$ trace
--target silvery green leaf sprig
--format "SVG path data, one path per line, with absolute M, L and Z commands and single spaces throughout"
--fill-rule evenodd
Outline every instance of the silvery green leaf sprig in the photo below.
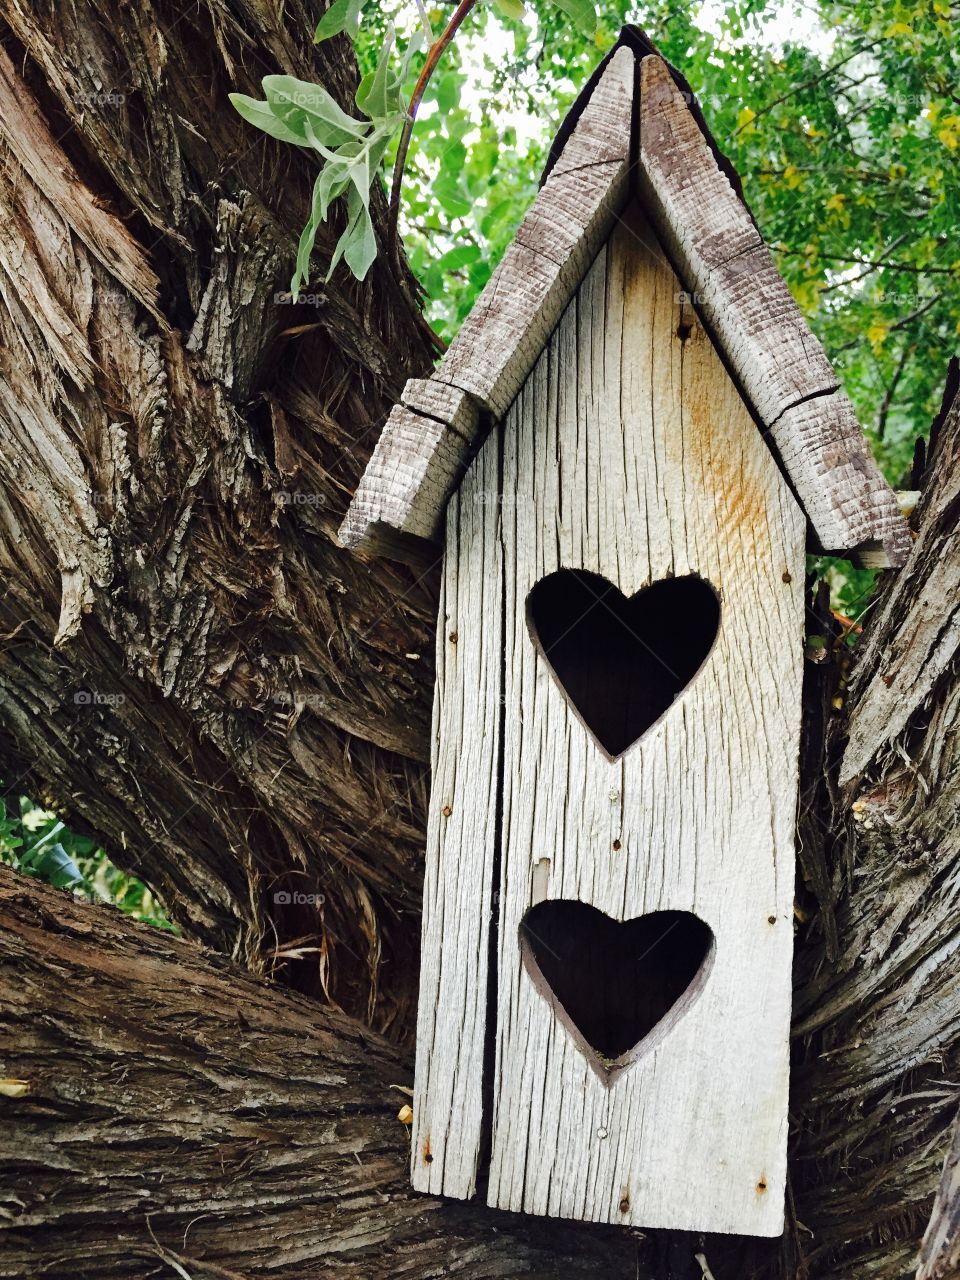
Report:
M 319 228 L 326 221 L 333 201 L 345 196 L 347 224 L 336 245 L 327 274 L 328 279 L 342 258 L 356 278 L 363 281 L 378 251 L 370 207 L 370 193 L 389 143 L 409 116 L 400 97 L 411 59 L 423 44 L 423 31 L 418 29 L 408 43 L 398 70 L 390 67 L 394 36 L 391 30 L 381 50 L 375 69 L 362 79 L 354 99 L 362 118 L 358 119 L 344 111 L 324 87 L 285 75 L 267 75 L 262 82 L 264 101 L 237 92 L 229 95 L 234 108 L 249 122 L 275 139 L 315 151 L 322 165 L 315 181 L 310 216 L 300 236 L 291 290 L 295 300 L 309 279 L 311 255 Z M 319 39 L 345 31 L 359 16 L 360 0 L 336 0 L 318 26 Z
M 237 92 L 229 95 L 234 107 L 246 120 L 275 139 L 313 150 L 322 164 L 314 185 L 310 216 L 300 238 L 291 289 L 295 301 L 302 285 L 309 281 L 309 264 L 318 231 L 327 218 L 332 204 L 341 197 L 346 201 L 347 225 L 336 244 L 327 275 L 327 280 L 342 259 L 357 278 L 363 280 L 377 255 L 377 239 L 370 211 L 371 190 L 391 141 L 398 136 L 389 206 L 388 235 L 390 259 L 399 267 L 398 227 L 401 185 L 414 122 L 427 85 L 443 53 L 470 12 L 482 1 L 460 0 L 439 35 L 435 38 L 423 0 L 415 0 L 420 23 L 408 42 L 397 69 L 390 64 L 396 35 L 390 26 L 373 70 L 362 78 L 354 99 L 362 119 L 347 114 L 323 87 L 285 75 L 269 75 L 263 79 L 264 101 Z M 364 0 L 333 0 L 318 23 L 314 39 L 319 42 L 346 32 L 352 39 L 358 33 Z M 551 0 L 587 35 L 597 27 L 593 0 Z M 486 0 L 504 19 L 520 21 L 525 13 L 524 0 Z M 403 102 L 403 90 L 413 57 L 427 44 L 426 57 L 408 101 Z M 437 347 L 446 345 L 425 326 Z

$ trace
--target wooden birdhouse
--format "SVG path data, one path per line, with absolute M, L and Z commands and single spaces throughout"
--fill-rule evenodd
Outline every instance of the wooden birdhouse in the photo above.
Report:
M 894 496 L 878 472 L 837 377 L 782 281 L 687 85 L 635 28 L 626 30 L 573 109 L 558 137 L 542 187 L 505 257 L 431 378 L 411 381 L 390 417 L 340 533 L 345 545 L 400 557 L 419 556 L 428 540 L 443 544 L 412 1147 L 412 1182 L 420 1190 L 466 1199 L 485 1183 L 488 1204 L 505 1210 L 643 1226 L 775 1236 L 783 1229 L 805 561 L 807 544 L 884 565 L 902 562 L 909 537 Z

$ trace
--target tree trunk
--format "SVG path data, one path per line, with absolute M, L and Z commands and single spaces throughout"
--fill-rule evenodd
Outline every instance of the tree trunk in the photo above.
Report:
M 818 914 L 800 945 L 794 1032 L 798 1053 L 791 1097 L 798 1122 L 792 1166 L 799 1220 L 814 1232 L 805 1251 L 812 1275 L 893 1280 L 912 1274 L 960 1097 L 960 917 L 955 906 L 960 866 L 960 433 L 957 361 L 952 362 L 943 411 L 932 431 L 911 557 L 899 573 L 889 574 L 855 654 L 852 674 L 840 668 L 842 709 L 829 736 L 830 769 L 839 786 L 818 841 L 808 821 L 803 828 L 804 858 L 820 865 L 819 880 L 831 879 L 830 894 L 819 891 Z
M 243 967 L 5 877 L 1 982 L 5 1075 L 31 1081 L 28 1097 L 0 1099 L 0 1116 L 17 1119 L 16 1144 L 5 1142 L 0 1275 L 379 1276 L 556 1274 L 727 1280 L 899 1280 L 913 1274 L 957 1108 L 960 1031 L 957 886 L 960 820 L 960 401 L 937 424 L 911 562 L 887 581 L 853 656 L 836 634 L 808 665 L 802 791 L 790 1228 L 782 1242 L 764 1243 L 518 1221 L 474 1205 L 438 1204 L 407 1192 L 403 1127 L 393 1119 L 410 1066 L 377 1035 L 256 975 L 340 1005 L 401 1043 L 412 1035 L 435 594 L 434 567 L 363 563 L 338 549 L 333 535 L 390 402 L 430 360 L 403 282 L 381 258 L 363 286 L 340 274 L 297 309 L 273 301 L 287 280 L 314 173 L 308 157 L 253 134 L 225 102 L 228 89 L 256 93 L 260 75 L 279 70 L 322 81 L 347 107 L 356 76 L 346 40 L 310 47 L 314 6 L 230 0 L 101 9 L 86 0 L 0 0 L 0 773 L 107 840 L 113 857 L 157 889 L 186 934 Z M 949 1166 L 929 1243 L 929 1276 L 946 1277 L 957 1247 L 956 1179 Z M 278 901 L 295 889 L 323 896 L 319 906 Z M 320 244 L 316 262 L 328 259 L 336 228 Z
M 339 549 L 334 533 L 387 411 L 408 377 L 429 367 L 429 354 L 391 268 L 381 257 L 362 286 L 341 271 L 330 285 L 310 284 L 305 306 L 276 304 L 288 281 L 316 167 L 301 151 L 266 138 L 236 115 L 225 96 L 232 89 L 258 94 L 261 75 L 279 70 L 322 82 L 348 108 L 357 76 L 347 39 L 311 46 L 316 6 L 236 0 L 113 7 L 108 22 L 91 0 L 0 2 L 0 282 L 0 758 L 3 780 L 44 794 L 74 825 L 104 836 L 115 859 L 150 882 L 186 932 L 263 972 L 286 942 L 310 936 L 313 949 L 287 965 L 287 981 L 406 1034 L 416 982 L 416 939 L 435 590 L 433 571 L 362 562 Z M 324 908 L 277 904 L 278 890 L 324 895 Z M 316 260 L 328 260 L 337 229 L 322 233 Z M 374 205 L 382 234 L 386 203 L 379 193 Z

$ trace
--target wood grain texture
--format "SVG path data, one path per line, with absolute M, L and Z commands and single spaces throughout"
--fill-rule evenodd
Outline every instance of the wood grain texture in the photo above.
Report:
M 462 475 L 468 447 L 461 436 L 438 420 L 413 411 L 400 403 L 393 408 L 355 494 L 339 533 L 340 544 L 355 549 L 366 549 L 378 539 L 377 546 L 383 551 L 389 550 L 388 534 L 391 529 L 413 537 L 432 539 L 438 535 L 445 501 Z
M 629 167 L 635 58 L 624 48 L 614 55 L 554 168 L 524 220 L 516 237 L 439 365 L 435 378 L 465 389 L 493 416 L 500 418 L 509 407 L 588 266 L 608 234 L 626 198 Z
M 479 429 L 479 408 L 466 392 L 434 379 L 410 378 L 405 385 L 400 404 L 393 408 L 360 482 L 337 537 L 343 546 L 418 564 L 424 560 L 423 541 L 439 537 L 446 500 L 461 479 Z
M 880 544 L 889 563 L 901 564 L 909 550 L 909 535 L 892 493 L 872 459 L 853 410 L 824 351 L 807 324 L 773 262 L 748 211 L 719 166 L 665 62 L 649 56 L 641 61 L 638 185 L 647 210 L 685 284 L 762 424 L 767 428 L 822 547 L 829 550 L 850 550 L 862 544 Z
M 494 1127 L 488 1203 L 499 1208 L 643 1226 L 774 1235 L 782 1229 L 785 1176 L 795 817 L 802 647 L 804 519 L 700 325 L 678 301 L 678 282 L 639 222 L 619 228 L 591 270 L 503 425 L 502 526 L 506 591 L 502 861 Z M 668 575 L 700 574 L 719 590 L 723 613 L 715 648 L 697 678 L 657 725 L 616 763 L 610 763 L 573 713 L 526 632 L 525 598 L 536 582 L 561 567 L 583 568 L 613 581 L 627 596 Z M 693 911 L 714 930 L 717 951 L 704 988 L 669 1031 L 608 1085 L 591 1066 L 522 967 L 518 931 L 523 914 L 539 899 L 583 900 L 619 921 L 662 909 Z M 685 341 L 676 335 L 681 315 L 693 327 Z
M 408 1187 L 408 1131 L 396 1118 L 410 1077 L 409 1057 L 361 1024 L 194 944 L 126 917 L 112 906 L 87 904 L 2 866 L 0 876 L 0 1075 L 22 1075 L 30 1090 L 19 1099 L 0 1095 L 0 1280 L 326 1280 L 516 1280 L 592 1279 L 605 1267 L 616 1277 L 634 1274 L 634 1241 L 530 1217 L 492 1223 L 485 1207 L 418 1196 Z
M 418 381 L 403 397 L 406 405 L 451 427 L 451 437 L 427 429 L 419 442 L 404 434 L 410 422 L 393 420 L 385 428 L 398 434 L 375 456 L 340 535 L 346 546 L 391 546 L 385 529 L 369 532 L 376 520 L 405 534 L 435 526 L 459 473 L 455 457 L 469 458 L 469 441 L 484 428 L 482 413 L 500 419 L 511 404 L 589 264 L 611 230 L 633 184 L 698 310 L 776 453 L 823 549 L 854 552 L 873 567 L 902 564 L 909 551 L 909 533 L 894 497 L 873 460 L 851 404 L 828 359 L 779 274 L 745 204 L 734 191 L 665 62 L 653 56 L 642 59 L 638 77 L 634 53 L 622 46 L 612 58 L 515 238 L 431 379 Z M 631 152 L 631 125 L 639 115 L 639 155 Z
M 411 1171 L 414 1188 L 464 1198 L 474 1195 L 483 1123 L 482 1082 L 487 1021 L 489 938 L 497 835 L 498 777 L 502 707 L 502 558 L 498 535 L 498 439 L 491 435 L 447 511 L 447 546 L 438 621 L 432 756 L 433 776 L 427 830 Z
M 453 433 L 460 436 L 469 445 L 478 431 L 478 413 L 476 405 L 466 392 L 431 378 L 412 378 L 407 381 L 401 396 L 402 403 L 413 411 L 442 423 Z
M 960 561 L 950 550 L 956 545 L 960 492 L 960 452 L 954 444 L 952 456 L 942 458 L 942 481 L 921 498 L 917 516 L 920 532 L 901 575 L 909 588 L 910 609 L 896 635 L 896 644 L 889 643 L 892 624 L 905 599 L 892 593 L 884 598 L 874 627 L 869 632 L 858 657 L 855 693 L 864 686 L 850 719 L 849 736 L 841 768 L 841 781 L 850 782 L 863 772 L 881 744 L 888 744 L 888 750 L 930 699 L 955 662 L 960 639 Z M 943 437 L 951 443 L 959 433 L 960 394 L 945 408 Z M 880 670 L 881 676 L 866 686 L 865 675 Z
M 800 953 L 795 996 L 794 1042 L 806 1065 L 791 1093 L 791 1111 L 798 1122 L 790 1173 L 798 1220 L 815 1231 L 802 1246 L 805 1272 L 825 1280 L 900 1280 L 913 1274 L 960 1107 L 960 690 L 960 632 L 953 623 L 960 541 L 957 535 L 960 464 L 960 408 L 956 364 L 924 458 L 914 476 L 922 497 L 911 520 L 918 534 L 914 554 L 899 573 L 885 576 L 850 670 L 845 645 L 836 642 L 835 694 L 842 697 L 846 716 L 836 715 L 824 754 L 826 783 L 837 799 L 803 830 L 804 867 L 815 857 L 833 875 L 830 895 L 818 890 L 816 911 Z M 814 939 L 819 917 L 832 915 L 837 922 L 837 946 L 821 950 Z M 948 1181 L 935 1208 L 939 1231 L 954 1213 Z M 834 778 L 849 724 L 851 755 L 843 766 L 847 784 L 839 788 Z M 930 612 L 938 613 L 943 628 L 927 625 Z M 958 1274 L 948 1264 L 943 1279 Z
M 379 259 L 361 287 L 345 272 L 325 288 L 322 308 L 280 304 L 317 169 L 305 151 L 277 146 L 227 106 L 228 90 L 258 95 L 265 69 L 323 84 L 345 110 L 353 104 L 357 67 L 348 47 L 312 44 L 316 5 L 286 0 L 283 23 L 264 5 L 184 9 L 176 0 L 114 8 L 107 24 L 96 2 L 6 5 L 0 96 L 0 636 L 0 774 L 45 797 L 71 825 L 111 844 L 114 860 L 150 883 L 184 931 L 264 972 L 276 949 L 310 935 L 318 946 L 280 969 L 285 981 L 412 1037 L 422 860 L 432 670 L 416 657 L 432 645 L 438 576 L 362 562 L 336 546 L 336 532 L 383 420 L 407 378 L 430 369 L 429 354 L 396 281 L 396 266 Z M 283 887 L 325 894 L 324 908 L 277 904 L 272 894 Z M 314 267 L 323 277 L 339 232 L 329 225 L 318 232 Z M 386 234 L 387 201 L 375 191 L 371 210 L 380 239 Z M 113 705 L 75 702 L 77 690 L 109 693 Z

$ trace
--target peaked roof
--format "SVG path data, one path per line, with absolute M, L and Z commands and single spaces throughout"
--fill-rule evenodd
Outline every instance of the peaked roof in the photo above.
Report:
M 509 248 L 431 378 L 410 380 L 390 416 L 339 532 L 343 545 L 406 559 L 423 539 L 442 538 L 442 513 L 491 422 L 504 416 L 628 199 L 638 197 L 670 261 L 798 498 L 823 551 L 858 553 L 862 562 L 879 566 L 903 564 L 911 539 L 895 497 L 880 473 L 839 379 L 773 263 L 742 195 L 738 178 L 712 138 L 690 88 L 637 28 L 625 28 L 618 44 L 596 71 L 557 134 L 539 193 Z

